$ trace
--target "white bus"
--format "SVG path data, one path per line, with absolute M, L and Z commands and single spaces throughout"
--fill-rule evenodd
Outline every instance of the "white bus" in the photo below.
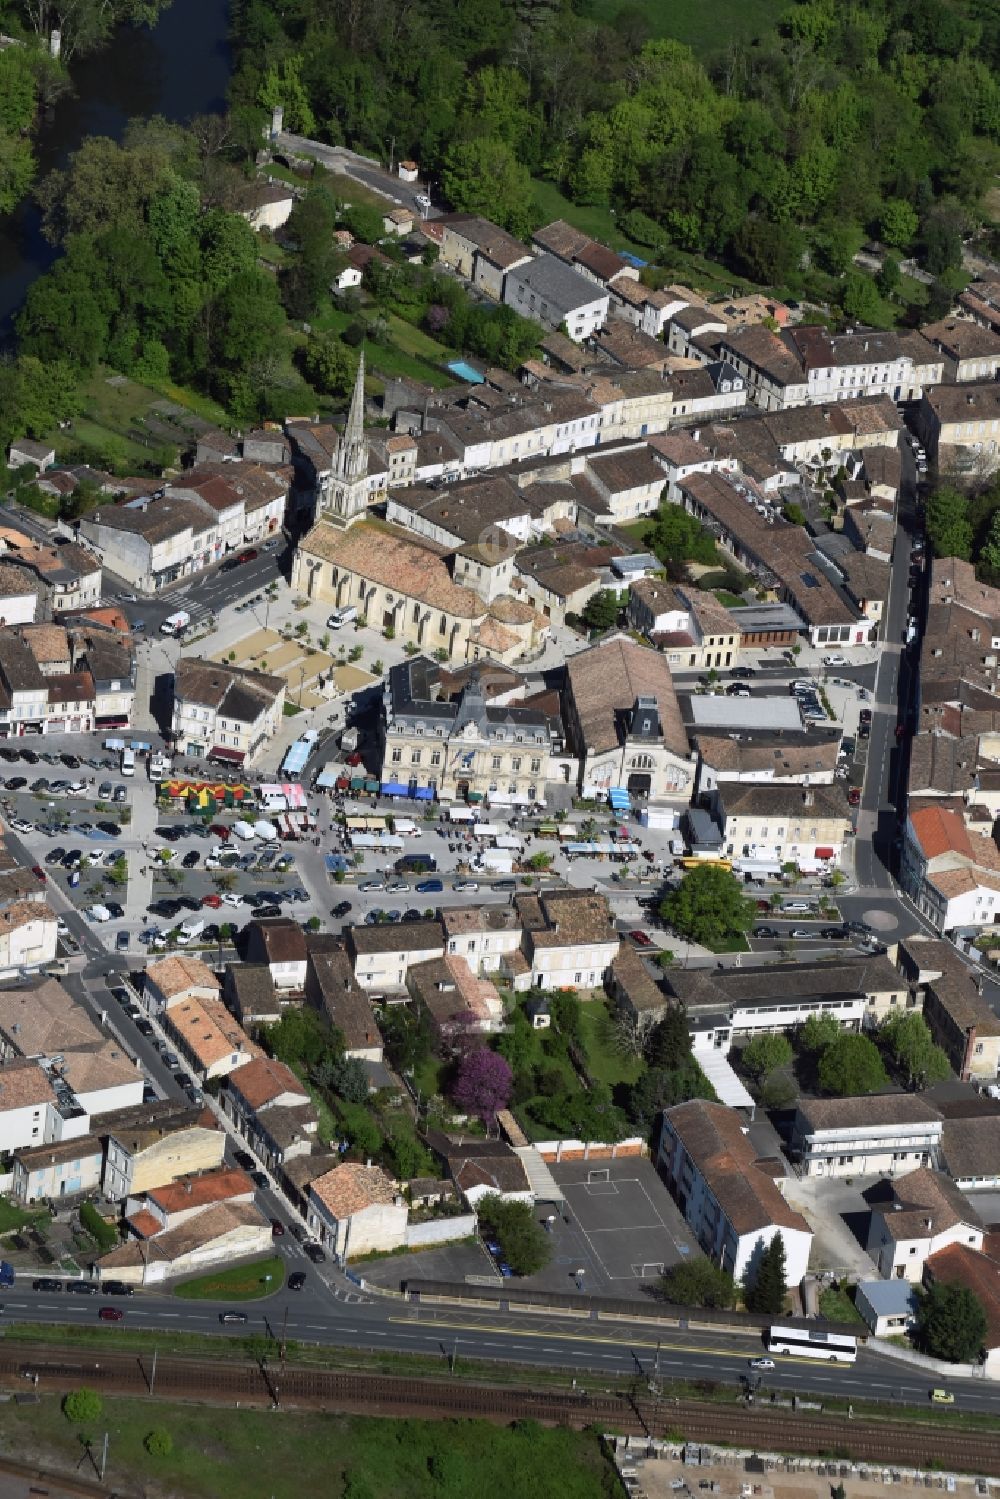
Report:
M 853 1336 L 829 1333 L 818 1328 L 793 1328 L 774 1325 L 769 1328 L 767 1336 L 768 1352 L 828 1360 L 834 1362 L 853 1364 L 857 1357 L 857 1340 Z

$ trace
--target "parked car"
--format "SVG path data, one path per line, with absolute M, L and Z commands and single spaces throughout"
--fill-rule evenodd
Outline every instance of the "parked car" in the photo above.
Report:
M 98 1291 L 97 1285 L 88 1281 L 76 1280 L 66 1282 L 66 1289 L 67 1293 L 87 1295 L 96 1295 Z
M 856 786 L 849 789 L 848 796 L 849 806 L 856 807 L 860 804 L 861 798 L 861 788 Z
M 270 1185 L 269 1180 L 265 1172 L 259 1169 L 255 1169 L 249 1173 L 252 1181 L 259 1189 L 267 1189 Z
M 845 938 L 847 934 L 845 927 L 829 926 L 821 929 L 820 936 L 826 940 L 841 940 Z
M 255 1165 L 255 1159 L 251 1154 L 243 1150 L 239 1149 L 234 1152 L 234 1158 L 237 1165 L 242 1169 L 248 1171 L 254 1169 Z
M 652 945 L 652 939 L 642 930 L 637 929 L 629 932 L 628 935 L 633 944 L 639 947 L 648 947 Z
M 361 883 L 358 888 L 360 893 L 379 893 L 385 891 L 385 882 L 379 879 L 370 879 Z
M 200 861 L 200 854 L 195 850 L 191 850 L 182 858 L 182 867 L 186 869 L 192 869 L 196 867 Z
M 336 919 L 341 919 L 348 915 L 352 908 L 351 901 L 343 900 L 331 909 L 331 915 Z
M 61 1293 L 63 1289 L 63 1282 L 59 1279 L 52 1277 L 40 1277 L 32 1281 L 32 1289 L 37 1292 L 57 1293 Z
M 753 928 L 753 938 L 760 940 L 772 940 L 779 938 L 779 933 L 777 929 L 769 926 L 761 926 Z
M 222 903 L 222 897 L 214 893 L 210 893 L 202 897 L 202 906 L 214 909 L 219 909 Z
M 444 887 L 442 879 L 433 878 L 418 882 L 415 887 L 416 892 L 424 894 L 443 892 Z
M 325 1262 L 326 1258 L 325 1250 L 317 1243 L 306 1243 L 303 1247 L 306 1254 L 312 1262 L 316 1264 Z

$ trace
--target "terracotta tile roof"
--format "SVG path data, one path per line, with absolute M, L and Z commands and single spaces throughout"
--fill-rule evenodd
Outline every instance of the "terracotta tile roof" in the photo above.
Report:
M 0 932 L 11 932 L 37 921 L 56 922 L 56 915 L 45 901 L 24 900 L 14 902 L 0 911 Z
M 391 1205 L 396 1195 L 396 1188 L 392 1179 L 379 1166 L 366 1166 L 359 1163 L 344 1163 L 309 1184 L 309 1192 L 319 1200 L 338 1221 L 342 1221 L 367 1208 L 378 1204 Z
M 515 906 L 534 948 L 578 947 L 586 945 L 616 943 L 619 939 L 613 916 L 606 896 L 599 892 L 584 890 L 547 891 L 537 895 L 519 895 L 515 897 Z
M 299 544 L 302 553 L 318 557 L 340 569 L 352 572 L 459 618 L 479 619 L 487 614 L 487 604 L 471 590 L 453 582 L 444 559 L 446 550 L 420 538 L 416 538 L 388 525 L 362 522 L 346 531 L 340 531 L 321 520 Z
M 252 1058 L 259 1055 L 259 1049 L 250 1039 L 220 999 L 203 999 L 191 998 L 178 1001 L 168 1009 L 166 1018 L 170 1026 L 194 1056 L 199 1066 L 208 1069 L 228 1055 L 237 1054 Z
M 56 1096 L 48 1076 L 38 1062 L 19 1058 L 10 1061 L 0 1068 L 0 1112 L 38 1105 L 55 1101 Z
M 666 1117 L 738 1235 L 746 1235 L 773 1225 L 809 1233 L 807 1221 L 787 1203 L 770 1175 L 758 1167 L 756 1150 L 743 1130 L 741 1116 L 723 1105 L 700 1100 L 694 1100 L 666 1111 Z
M 935 1282 L 961 1285 L 972 1291 L 981 1303 L 986 1314 L 987 1324 L 985 1345 L 989 1351 L 1000 1347 L 1000 1264 L 986 1255 L 963 1245 L 951 1245 L 930 1256 L 925 1263 L 925 1274 Z
M 617 635 L 571 657 L 566 668 L 569 688 L 575 704 L 585 747 L 591 754 L 613 749 L 619 744 L 618 716 L 621 710 L 631 708 L 638 695 L 656 696 L 665 747 L 685 759 L 690 750 L 669 666 L 658 652 Z
M 227 1086 L 238 1093 L 250 1109 L 257 1110 L 264 1107 L 286 1093 L 291 1093 L 304 1101 L 308 1101 L 308 1094 L 299 1080 L 287 1065 L 275 1059 L 264 1057 L 259 1057 L 228 1074 Z
M 123 1245 L 100 1258 L 97 1262 L 102 1275 L 116 1269 L 140 1265 L 153 1260 L 170 1263 L 241 1229 L 250 1228 L 267 1229 L 267 1219 L 254 1203 L 226 1202 L 209 1207 L 177 1227 L 160 1233 L 143 1245 L 136 1242 Z
M 958 1225 L 967 1225 L 973 1229 L 982 1229 L 982 1219 L 950 1178 L 927 1168 L 918 1168 L 892 1180 L 891 1196 L 879 1195 L 885 1191 L 880 1184 L 866 1196 L 872 1206 L 882 1213 L 889 1236 L 898 1240 L 918 1239 L 938 1234 Z
M 235 1168 L 225 1168 L 189 1177 L 181 1178 L 147 1192 L 148 1199 L 156 1204 L 164 1213 L 169 1214 L 194 1207 L 205 1207 L 215 1203 L 253 1194 L 254 1186 L 246 1172 Z
M 0 1028 L 18 1053 L 29 1056 L 51 1055 L 74 1047 L 91 1046 L 101 1041 L 101 1035 L 81 1006 L 77 1004 L 56 980 L 46 979 L 27 984 L 17 989 L 0 989 Z
M 249 925 L 248 936 L 252 947 L 259 947 L 265 954 L 267 963 L 280 963 L 306 961 L 306 941 L 303 929 L 289 917 L 255 918 Z
M 798 1111 L 808 1129 L 815 1131 L 849 1129 L 864 1125 L 875 1127 L 905 1124 L 920 1125 L 931 1124 L 941 1119 L 940 1113 L 933 1105 L 912 1094 L 886 1094 L 873 1096 L 803 1100 L 798 1104 Z
M 145 972 L 147 978 L 153 982 L 167 1000 L 192 988 L 207 988 L 218 993 L 220 986 L 215 974 L 200 959 L 181 955 L 175 955 L 147 965 Z
M 60 1070 L 75 1093 L 85 1094 L 142 1080 L 141 1068 L 115 1042 L 109 1040 L 92 1050 L 65 1051 Z
M 146 1240 L 150 1239 L 160 1232 L 163 1226 L 160 1220 L 148 1209 L 141 1209 L 128 1217 L 126 1221 L 137 1237 Z

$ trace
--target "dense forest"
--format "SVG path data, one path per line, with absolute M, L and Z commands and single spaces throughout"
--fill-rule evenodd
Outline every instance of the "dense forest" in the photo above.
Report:
M 542 217 L 531 179 L 555 183 L 575 204 L 613 207 L 624 236 L 656 250 L 668 244 L 712 256 L 761 283 L 787 284 L 803 264 L 840 275 L 865 237 L 876 236 L 895 252 L 917 252 L 935 276 L 945 276 L 960 263 L 961 235 L 979 224 L 1000 157 L 1000 9 L 995 0 L 804 0 L 749 45 L 719 36 L 717 48 L 701 58 L 677 42 L 653 38 L 643 4 L 625 4 L 606 25 L 591 17 L 587 0 L 420 0 L 235 0 L 234 25 L 240 51 L 232 98 L 242 111 L 283 102 L 287 127 L 378 155 L 414 156 L 454 208 L 481 210 L 521 233 Z

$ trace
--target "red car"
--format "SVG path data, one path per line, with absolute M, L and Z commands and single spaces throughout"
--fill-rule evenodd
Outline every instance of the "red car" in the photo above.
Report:
M 123 1320 L 124 1314 L 121 1309 L 111 1306 L 104 1306 L 99 1309 L 99 1320 L 107 1322 L 119 1322 Z
M 271 1225 L 272 1237 L 275 1238 L 283 1237 L 285 1234 L 285 1228 L 282 1222 L 276 1219 L 271 1219 Z
M 362 756 L 356 751 L 349 755 L 347 763 L 352 767 L 356 767 L 362 763 Z
M 216 894 L 207 894 L 202 899 L 202 905 L 206 907 L 217 909 L 221 907 L 221 897 Z
M 638 947 L 647 947 L 653 944 L 651 939 L 644 931 L 638 930 L 634 930 L 629 933 L 630 940 Z
M 852 787 L 849 791 L 848 796 L 849 804 L 853 807 L 859 806 L 861 799 L 861 789 L 858 787 Z
M 44 869 L 40 865 L 33 866 L 32 871 L 41 883 L 47 883 L 47 875 Z
M 216 836 L 224 843 L 228 842 L 231 836 L 231 830 L 224 825 L 218 824 L 212 824 L 207 831 Z
M 258 551 L 254 548 L 250 548 L 239 554 L 236 560 L 240 564 L 247 563 L 257 559 L 258 555 Z

